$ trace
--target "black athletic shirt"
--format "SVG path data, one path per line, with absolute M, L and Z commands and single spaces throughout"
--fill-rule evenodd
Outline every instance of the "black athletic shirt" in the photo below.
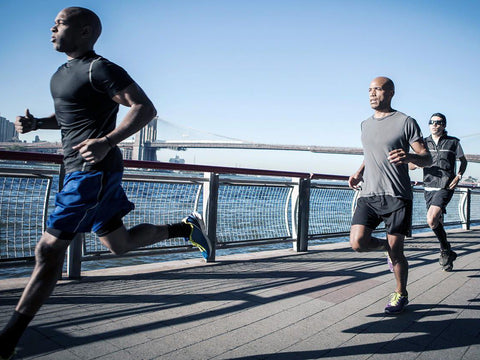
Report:
M 61 129 L 62 142 L 64 153 L 64 161 L 66 172 L 98 170 L 107 171 L 123 171 L 123 164 L 122 155 L 118 147 L 114 147 L 101 162 L 93 165 L 86 163 L 77 151 L 71 148 L 86 139 L 101 138 L 113 130 L 116 125 L 116 120 L 119 104 L 112 100 L 113 96 L 134 82 L 124 69 L 91 51 L 79 58 L 73 59 L 62 65 L 51 78 L 50 88 L 54 103 L 56 119 Z

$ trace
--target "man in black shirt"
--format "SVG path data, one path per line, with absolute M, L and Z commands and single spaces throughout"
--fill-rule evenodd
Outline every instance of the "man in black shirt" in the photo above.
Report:
M 27 109 L 25 116 L 16 117 L 16 130 L 21 133 L 39 129 L 61 129 L 66 174 L 63 188 L 56 196 L 55 207 L 47 222 L 47 229 L 36 246 L 36 263 L 31 277 L 10 320 L 0 334 L 0 359 L 8 359 L 13 356 L 15 347 L 29 323 L 53 290 L 62 267 L 66 249 L 77 233 L 94 231 L 104 245 L 116 254 L 122 254 L 135 248 L 142 247 L 170 238 L 183 237 L 199 248 L 206 260 L 211 256 L 211 243 L 204 231 L 203 219 L 195 212 L 179 223 L 164 225 L 141 224 L 127 230 L 121 219 L 134 208 L 134 204 L 129 202 L 121 186 L 123 167 L 122 155 L 116 144 L 136 133 L 156 116 L 156 111 L 152 103 L 143 91 L 121 67 L 95 54 L 93 48 L 101 32 L 101 22 L 96 14 L 86 8 L 72 7 L 62 10 L 56 17 L 52 32 L 51 42 L 56 50 L 67 55 L 68 62 L 60 67 L 51 79 L 51 93 L 54 100 L 55 114 L 45 118 L 34 118 Z M 120 124 L 116 127 L 116 117 L 120 104 L 130 108 Z
M 427 221 L 430 227 L 437 237 L 439 241 L 441 250 L 440 255 L 439 262 L 445 272 L 453 270 L 453 261 L 457 258 L 457 254 L 451 249 L 451 245 L 447 240 L 447 235 L 443 226 L 443 216 L 446 212 L 446 208 L 454 193 L 455 188 L 465 172 L 467 166 L 467 162 L 459 139 L 455 137 L 447 135 L 446 126 L 446 116 L 440 113 L 435 113 L 430 117 L 429 124 L 431 135 L 424 139 L 432 156 L 432 165 L 428 167 L 423 167 L 423 178 L 427 211 Z M 460 165 L 458 173 L 456 171 L 456 159 L 460 160 Z M 410 169 L 415 169 L 417 166 L 409 164 Z

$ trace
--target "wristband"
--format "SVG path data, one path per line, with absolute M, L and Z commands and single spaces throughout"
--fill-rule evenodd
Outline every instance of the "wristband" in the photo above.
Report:
M 110 148 L 114 148 L 114 147 L 111 142 L 107 135 L 104 136 L 107 141 L 108 145 L 109 143 Z
M 462 174 L 457 174 L 457 178 L 458 176 L 461 181 L 462 178 Z

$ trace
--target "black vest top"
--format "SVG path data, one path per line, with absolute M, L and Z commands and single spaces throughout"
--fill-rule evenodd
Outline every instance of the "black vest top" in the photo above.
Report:
M 441 136 L 437 145 L 433 140 L 431 135 L 425 139 L 426 144 L 432 156 L 432 166 L 423 168 L 424 176 L 424 186 L 436 188 L 447 188 L 450 183 L 456 175 L 456 157 L 458 145 L 460 140 L 454 137 L 446 135 Z

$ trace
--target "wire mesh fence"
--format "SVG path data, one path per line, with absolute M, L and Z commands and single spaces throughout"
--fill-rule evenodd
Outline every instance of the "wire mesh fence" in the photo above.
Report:
M 354 200 L 354 192 L 345 185 L 336 187 L 321 185 L 313 185 L 311 189 L 310 198 L 309 235 L 316 236 L 327 236 L 330 234 L 346 234 L 350 229 L 352 213 L 352 204 Z
M 296 199 L 294 195 L 295 182 L 290 179 L 283 179 L 253 176 L 224 179 L 220 178 L 217 201 L 216 234 L 217 246 L 224 247 L 253 245 L 267 241 L 293 241 L 295 234 Z M 0 262 L 28 259 L 33 260 L 35 246 L 44 229 L 45 216 L 54 206 L 53 198 L 58 188 L 58 176 L 44 170 L 28 166 L 23 169 L 31 174 L 14 174 L 4 169 L 0 172 Z M 158 173 L 141 170 L 133 174 L 125 173 L 123 185 L 129 199 L 135 203 L 135 209 L 123 219 L 127 228 L 142 223 L 165 224 L 178 222 L 193 211 L 204 212 L 205 208 L 203 193 L 208 184 L 208 177 L 199 177 L 198 173 L 188 172 L 180 174 Z M 349 231 L 355 194 L 346 184 L 326 181 L 319 182 L 313 181 L 310 188 L 308 237 L 313 238 L 345 236 Z M 447 209 L 445 224 L 460 224 L 465 221 L 465 189 L 457 189 Z M 415 186 L 413 205 L 413 227 L 426 228 L 426 211 L 423 190 Z M 151 245 L 141 251 L 145 255 L 150 251 L 191 250 L 191 246 L 179 237 Z M 98 240 L 94 234 L 85 234 L 83 255 L 101 255 L 109 251 Z M 474 223 L 480 222 L 480 191 L 474 188 L 470 193 L 470 220 Z
M 240 242 L 270 239 L 274 239 L 287 238 L 291 236 L 291 215 L 290 217 L 291 186 L 250 185 L 238 183 L 236 184 L 221 184 L 219 189 L 218 200 L 217 239 L 219 244 L 226 244 Z
M 52 177 L 24 176 L 0 176 L 0 259 L 12 259 L 33 257 L 35 246 L 43 231 L 46 209 L 52 181 Z

